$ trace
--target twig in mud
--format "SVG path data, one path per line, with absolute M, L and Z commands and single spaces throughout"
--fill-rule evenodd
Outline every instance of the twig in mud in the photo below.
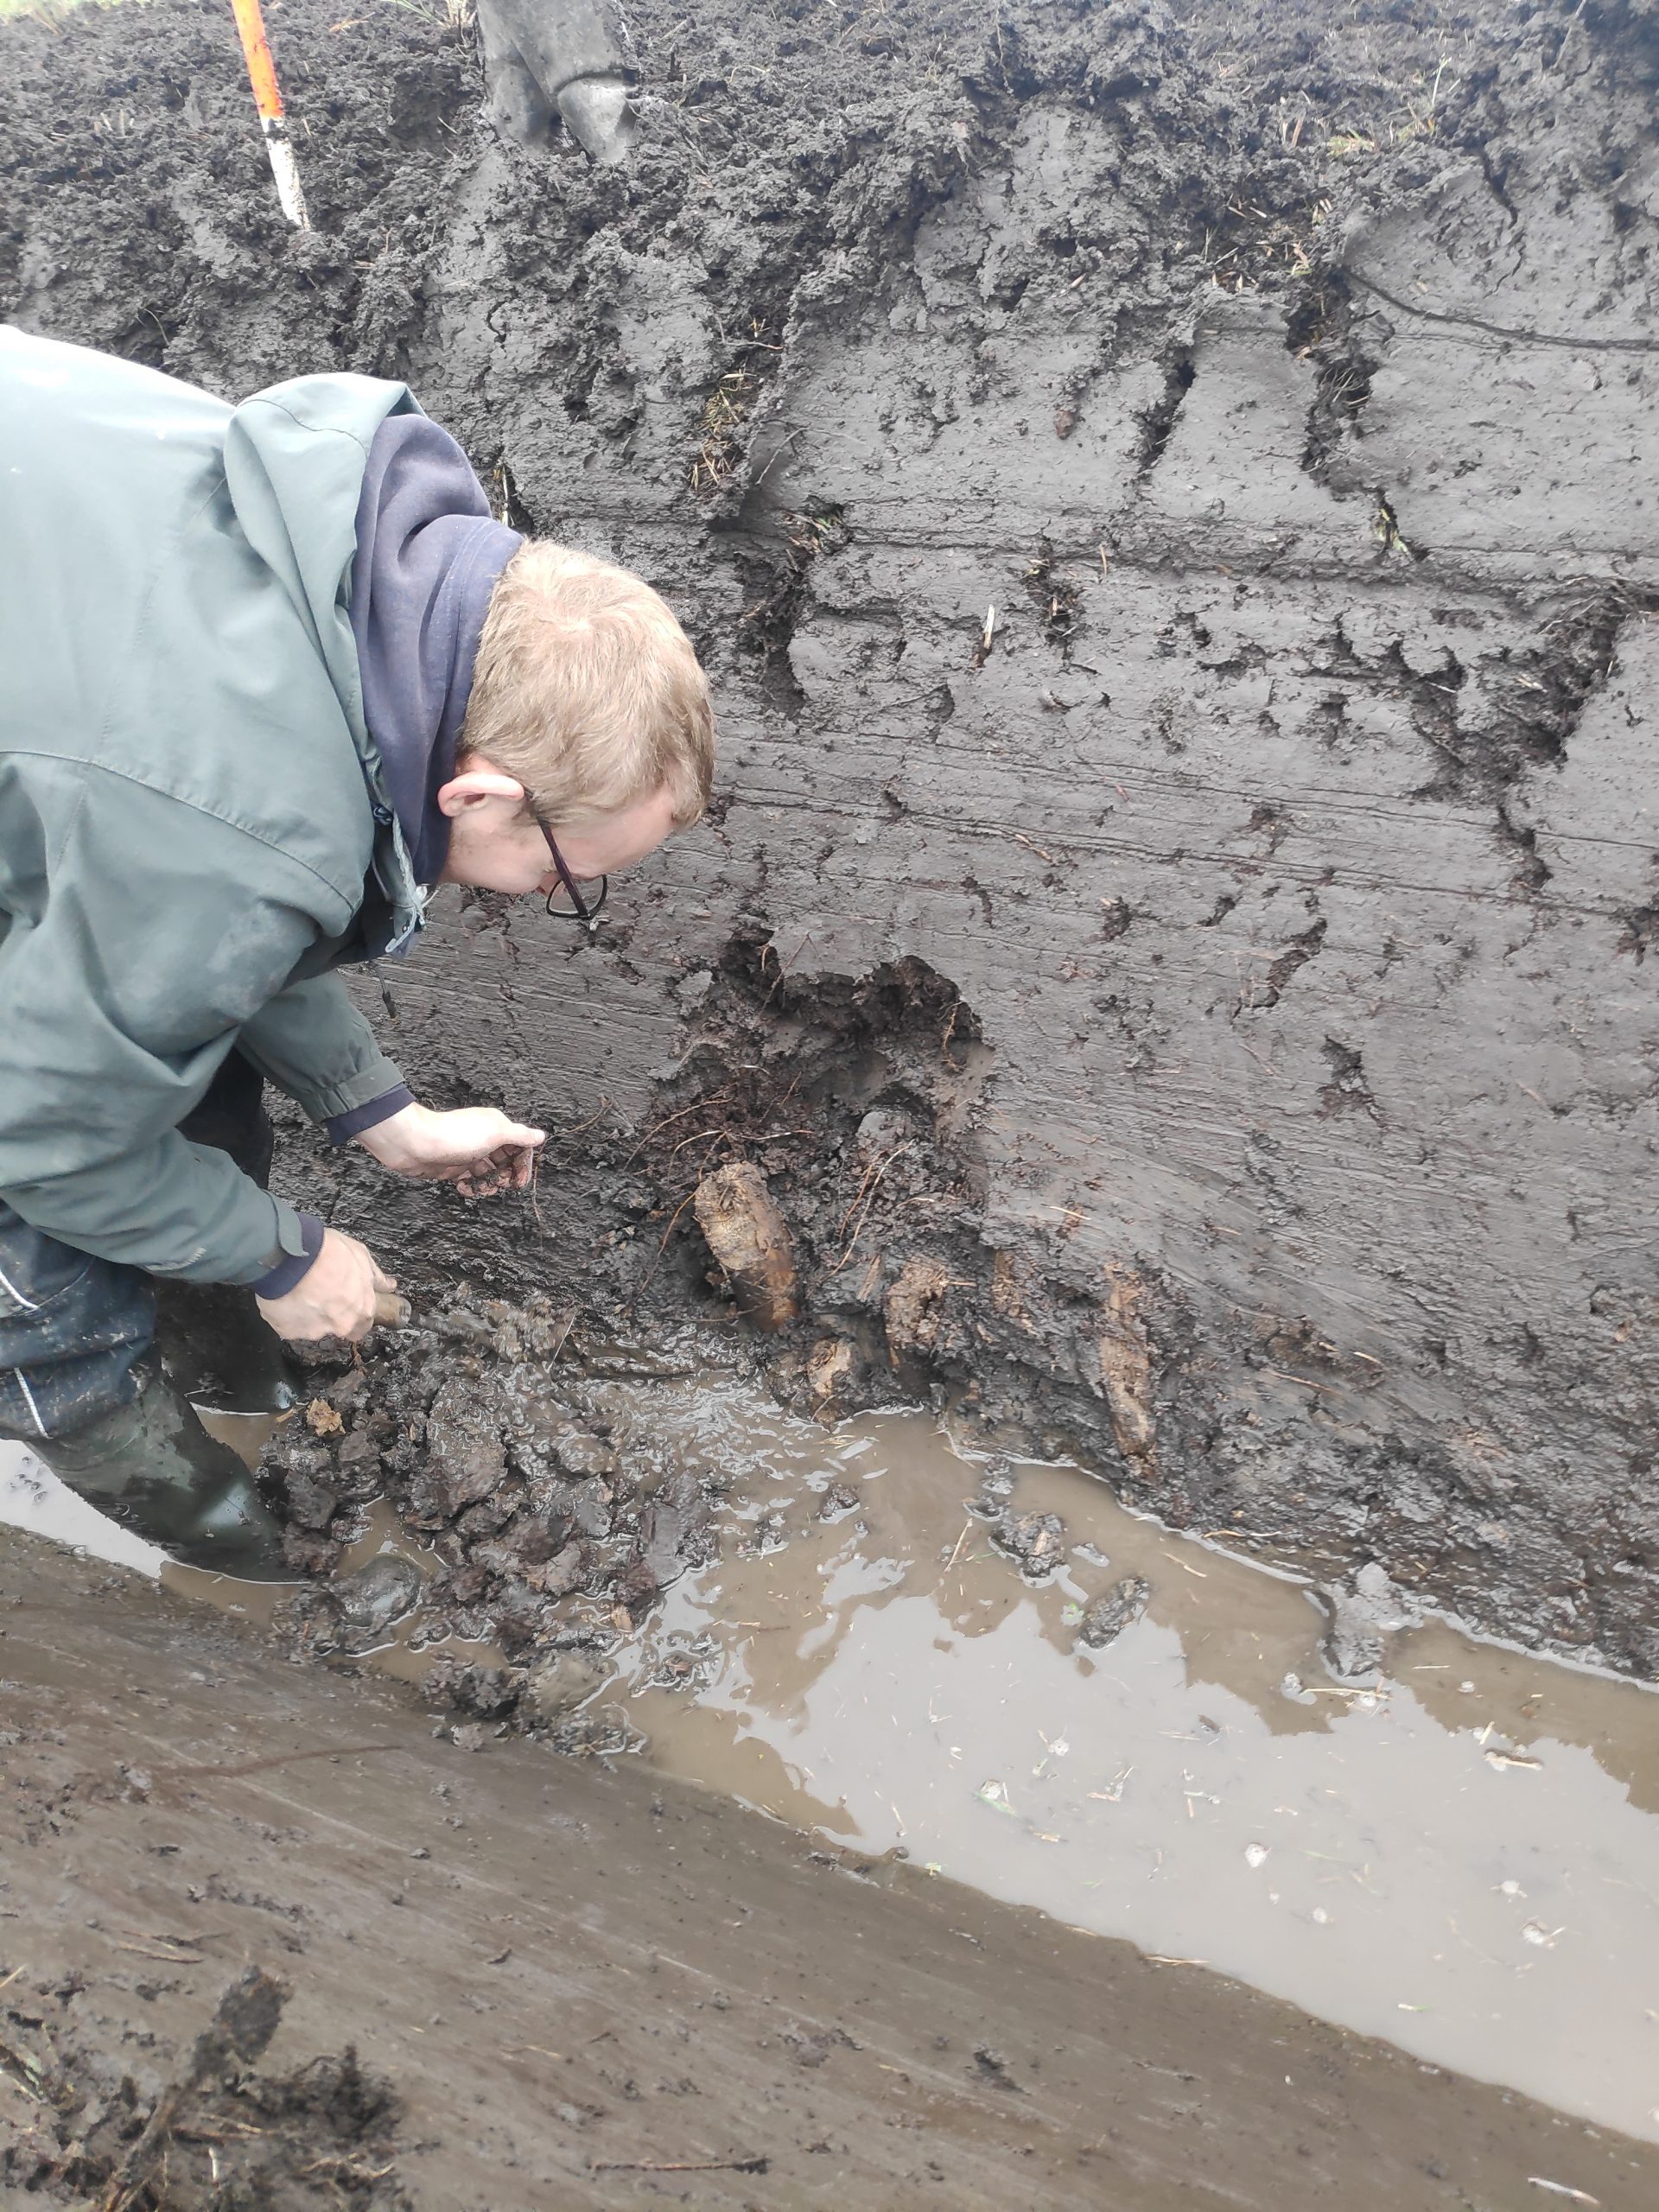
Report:
M 599 1107 L 588 1119 L 571 1128 L 553 1132 L 561 1143 L 565 1143 L 583 1134 L 596 1124 L 612 1107 L 612 1102 L 607 1095 L 601 1097 Z M 542 1149 L 538 1148 L 531 1156 L 530 1176 L 527 1187 L 536 1222 L 543 1236 L 548 1234 L 537 1198 L 537 1183 Z
M 48 2102 L 41 2088 L 46 2079 L 46 2070 L 41 2063 L 3 2036 L 0 2034 L 0 2075 L 6 2076 L 36 2102 Z
M 697 1186 L 694 1186 L 678 1205 L 671 1217 L 651 1267 L 635 1295 L 634 1304 L 642 1296 L 652 1280 L 664 1254 L 667 1243 L 681 1217 L 696 1198 Z
M 611 1108 L 613 1103 L 607 1096 L 603 1096 L 598 1109 L 588 1119 L 571 1128 L 553 1132 L 562 1143 L 582 1135 L 596 1124 Z
M 683 1151 L 693 1144 L 710 1137 L 722 1141 L 737 1152 L 741 1140 L 730 1130 L 722 1126 L 700 1131 L 692 1136 L 680 1141 L 668 1156 L 667 1166 Z M 749 1142 L 776 1142 L 792 1137 L 812 1136 L 817 1133 L 811 1128 L 772 1129 L 749 1138 Z
M 765 2154 L 748 2158 L 692 2161 L 661 2162 L 639 2160 L 629 2161 L 589 2161 L 589 2171 L 593 2172 L 613 2171 L 632 2171 L 671 2173 L 715 2171 L 729 2171 L 762 2175 L 769 2170 L 769 2157 Z
M 849 1260 L 866 1224 L 877 1190 L 888 1170 L 901 1154 L 912 1148 L 912 1140 L 905 1140 L 896 1146 L 877 1169 L 867 1172 L 865 1179 L 842 1220 L 840 1229 L 843 1231 L 863 1200 L 863 1211 L 853 1233 L 830 1274 L 837 1274 Z
M 225 1991 L 207 2026 L 197 2038 L 186 2072 L 162 2092 L 143 2131 L 121 2159 L 98 2202 L 97 2212 L 125 2212 L 144 2188 L 158 2158 L 162 2160 L 186 2101 L 208 2085 L 225 2082 L 240 2066 L 250 2064 L 262 2056 L 276 2028 L 289 1993 L 287 1983 L 251 1967 Z
M 767 994 L 764 1005 L 769 1006 L 772 998 L 785 979 L 788 974 L 807 947 L 812 941 L 812 934 L 809 931 L 803 938 L 789 962 L 781 965 L 777 977 Z
M 735 1141 L 722 1125 L 701 1130 L 678 1142 L 669 1154 L 666 1165 L 671 1164 L 681 1152 L 692 1145 L 712 1137 L 734 1144 Z
M 228 1934 L 229 1930 L 209 1930 L 177 1937 L 164 1931 L 124 1926 L 118 1930 L 119 1936 L 133 1942 L 147 1942 L 166 1947 L 170 1949 L 194 1949 L 208 1942 L 219 1939 Z
M 713 1091 L 703 1095 L 653 1124 L 644 1132 L 639 1143 L 623 1164 L 624 1170 L 632 1166 L 650 1143 L 676 1122 L 694 1112 L 709 1108 L 728 1095 L 733 1087 L 729 1083 Z
M 302 2177 L 326 2173 L 332 2180 L 340 2174 L 356 2185 L 374 2183 L 393 2172 L 394 2167 L 392 2162 L 377 2169 L 342 2156 L 335 2155 L 322 2158 L 297 2170 Z
M 1321 1383 L 1282 1370 L 1263 1368 L 1258 1371 L 1270 1377 L 1299 1384 L 1303 1387 L 1328 1395 L 1341 1395 L 1338 1386 Z

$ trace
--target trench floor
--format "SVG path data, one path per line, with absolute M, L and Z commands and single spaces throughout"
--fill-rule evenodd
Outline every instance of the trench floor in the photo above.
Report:
M 702 1785 L 851 1853 L 1041 1912 L 1063 1929 L 1129 1942 L 1167 1974 L 1231 1977 L 1430 2064 L 1516 2091 L 1596 2124 L 1659 2143 L 1659 1699 L 1645 1688 L 1478 1643 L 1433 1620 L 1395 1633 L 1374 1688 L 1335 1682 L 1319 1656 L 1325 1618 L 1310 1591 L 1132 1513 L 1080 1468 L 984 1459 L 929 1417 L 894 1413 L 823 1428 L 791 1415 L 742 1380 L 717 1375 L 685 1382 L 592 1383 L 590 1411 L 724 1478 L 719 1560 L 683 1576 L 588 1697 L 654 1773 Z M 0 1467 L 0 1516 L 155 1571 L 156 1560 L 12 1454 Z M 1058 1566 L 1041 1580 L 1021 1574 L 971 1510 L 989 1465 L 1012 1481 L 1011 1510 L 1058 1517 Z M 1102 1649 L 1078 1637 L 1090 1604 L 1131 1576 L 1147 1586 L 1146 1610 Z M 260 1610 L 245 1588 L 166 1570 L 170 1584 L 240 1611 Z M 354 1555 L 419 1547 L 383 1516 Z M 376 1658 L 390 1673 L 419 1675 L 423 1657 L 397 1641 Z

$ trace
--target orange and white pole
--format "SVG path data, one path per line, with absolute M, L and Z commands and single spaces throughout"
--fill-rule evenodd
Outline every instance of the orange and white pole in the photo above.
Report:
M 288 135 L 284 110 L 259 0 L 231 0 L 264 137 L 283 214 L 298 228 L 310 227 L 296 159 Z

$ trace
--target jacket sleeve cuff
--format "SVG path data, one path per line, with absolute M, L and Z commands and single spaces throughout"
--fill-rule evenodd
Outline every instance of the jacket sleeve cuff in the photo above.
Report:
M 324 1224 L 319 1217 L 302 1212 L 298 1217 L 302 1248 L 299 1253 L 283 1252 L 275 1265 L 251 1285 L 257 1296 L 270 1300 L 287 1295 L 302 1279 L 321 1251 L 324 1236 Z
M 415 1102 L 413 1094 L 407 1084 L 400 1082 L 396 1087 L 347 1111 L 328 1116 L 323 1123 L 327 1137 L 335 1145 L 344 1144 L 367 1129 L 388 1119 Z
M 355 1111 L 363 1104 L 378 1102 L 392 1090 L 404 1084 L 404 1071 L 377 1048 L 346 1077 L 324 1085 L 296 1083 L 292 1093 L 312 1120 L 326 1127 L 332 1121 Z

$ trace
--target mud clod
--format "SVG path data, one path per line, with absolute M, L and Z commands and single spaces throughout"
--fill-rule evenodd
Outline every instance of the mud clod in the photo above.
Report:
M 806 1363 L 807 1382 L 812 1398 L 826 1411 L 834 1412 L 845 1399 L 855 1379 L 858 1363 L 857 1355 L 852 1343 L 842 1338 L 824 1338 L 813 1347 Z
M 384 1554 L 352 1574 L 328 1586 L 328 1594 L 339 1606 L 342 1620 L 350 1630 L 372 1635 L 385 1631 L 414 1609 L 424 1585 L 419 1569 L 409 1560 Z
M 392 2136 L 399 2104 L 388 2082 L 359 2069 L 354 2052 L 314 2059 L 283 2076 L 252 2073 L 276 2031 L 289 1992 L 284 1982 L 256 1966 L 232 1983 L 182 2066 L 160 2091 L 148 2091 L 85 2048 L 72 2026 L 66 1994 L 55 1993 L 31 2000 L 22 2051 L 36 2110 L 29 2123 L 0 2148 L 0 2183 L 21 2199 L 99 2212 L 238 2212 L 253 2206 L 284 2212 L 411 2212 L 411 2201 L 398 2178 Z
M 1093 1601 L 1085 1611 L 1077 1629 L 1077 1641 L 1090 1649 L 1104 1649 L 1144 1613 L 1151 1595 L 1149 1585 L 1141 1576 L 1124 1578 L 1106 1593 Z
M 994 1528 L 992 1540 L 996 1548 L 1018 1563 L 1024 1577 L 1033 1581 L 1045 1580 L 1064 1562 L 1066 1554 L 1064 1523 L 1057 1514 L 1032 1512 L 1004 1518 Z
M 1411 1624 L 1416 1617 L 1383 1568 L 1372 1562 L 1359 1568 L 1347 1582 L 1331 1586 L 1322 1593 L 1331 1611 L 1331 1624 L 1321 1643 L 1321 1654 L 1333 1677 L 1339 1681 L 1364 1681 L 1376 1676 L 1385 1662 L 1389 1636 Z
M 354 1656 L 372 1650 L 391 1633 L 416 1649 L 451 1639 L 496 1645 L 507 1665 L 441 1654 L 433 1664 L 436 1695 L 483 1717 L 552 1710 L 547 1688 L 526 1690 L 537 1670 L 580 1650 L 594 1663 L 687 1567 L 706 1557 L 709 1521 L 723 1481 L 718 1468 L 689 1465 L 669 1447 L 635 1436 L 625 1447 L 599 1401 L 612 1379 L 653 1370 L 654 1359 L 575 1320 L 568 1308 L 491 1306 L 487 1351 L 465 1326 L 466 1309 L 436 1314 L 426 1328 L 379 1342 L 362 1362 L 337 1375 L 316 1395 L 339 1421 L 280 1428 L 266 1449 L 264 1474 L 279 1505 L 292 1497 L 309 1516 L 303 1541 L 334 1560 L 365 1533 L 369 1500 L 379 1497 L 433 1548 L 436 1568 L 426 1574 L 410 1560 L 384 1552 L 353 1574 L 303 1589 L 278 1612 L 278 1628 L 308 1654 Z M 354 1460 L 364 1440 L 380 1446 L 369 1489 L 338 1479 L 336 1463 Z M 482 1469 L 493 1486 L 478 1496 Z
M 522 1702 L 535 1720 L 550 1726 L 563 1720 L 593 1696 L 607 1678 L 606 1670 L 582 1654 L 564 1651 L 533 1671 L 525 1684 Z

